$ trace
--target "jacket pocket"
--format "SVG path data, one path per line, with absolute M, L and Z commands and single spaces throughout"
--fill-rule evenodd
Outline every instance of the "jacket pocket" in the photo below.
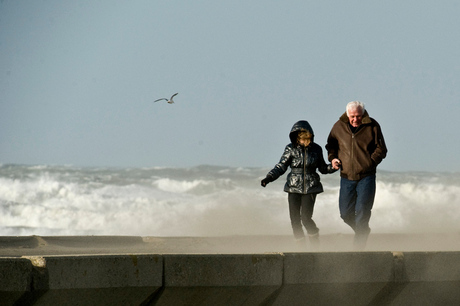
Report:
M 300 174 L 292 173 L 292 172 L 288 175 L 287 179 L 288 187 L 292 190 L 301 190 L 302 184 L 302 175 Z
M 310 188 L 318 186 L 320 183 L 320 178 L 318 174 L 316 173 L 312 173 L 307 175 L 307 186 L 311 187 Z
M 374 164 L 372 160 L 370 155 L 365 155 L 367 156 L 364 156 L 358 160 L 357 169 L 357 173 L 362 174 L 368 173 L 373 171 L 374 167 Z

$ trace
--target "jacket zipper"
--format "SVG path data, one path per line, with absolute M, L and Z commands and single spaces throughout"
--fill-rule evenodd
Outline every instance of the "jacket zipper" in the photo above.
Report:
M 352 173 L 355 173 L 354 156 L 355 139 L 355 133 L 352 133 L 352 137 L 351 152 L 351 159 Z
M 352 173 L 355 173 L 354 151 L 356 144 L 355 146 L 356 141 L 355 138 L 356 134 L 362 131 L 362 128 L 359 128 L 354 134 L 352 131 L 352 140 L 351 157 L 351 161 Z
M 303 173 L 304 177 L 303 178 L 304 186 L 304 190 L 305 194 L 307 192 L 306 183 L 306 169 L 307 155 L 307 151 L 306 153 L 307 149 L 305 148 L 304 148 L 304 154 Z

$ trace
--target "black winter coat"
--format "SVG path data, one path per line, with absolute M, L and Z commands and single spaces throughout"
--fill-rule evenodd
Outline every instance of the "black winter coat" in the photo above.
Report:
M 291 170 L 287 177 L 287 181 L 284 187 L 284 191 L 290 193 L 298 193 L 302 194 L 315 193 L 319 193 L 323 192 L 323 187 L 316 169 L 323 174 L 331 173 L 335 172 L 331 164 L 326 164 L 323 157 L 322 148 L 317 144 L 312 141 L 307 147 L 303 147 L 297 144 L 297 135 L 300 130 L 308 130 L 314 136 L 313 130 L 307 121 L 298 121 L 292 128 L 289 136 L 292 142 L 287 145 L 279 161 L 267 175 L 270 181 L 274 181 L 286 172 L 289 166 Z

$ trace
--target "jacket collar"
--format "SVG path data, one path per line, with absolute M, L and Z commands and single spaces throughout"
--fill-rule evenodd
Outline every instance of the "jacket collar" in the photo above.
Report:
M 372 120 L 367 111 L 366 109 L 365 111 L 362 120 L 362 124 L 368 124 L 372 122 Z M 345 123 L 348 123 L 349 121 L 346 111 L 340 118 L 339 120 Z

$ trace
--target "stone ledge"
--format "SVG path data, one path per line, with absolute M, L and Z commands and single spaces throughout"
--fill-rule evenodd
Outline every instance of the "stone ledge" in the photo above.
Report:
M 280 253 L 258 254 L 156 254 L 55 256 L 0 258 L 0 305 L 26 304 L 31 305 L 49 305 L 56 304 L 77 305 L 86 304 L 109 305 L 214 305 L 218 304 L 235 305 L 272 305 L 305 304 L 332 305 L 338 303 L 342 305 L 395 305 L 427 303 L 457 304 L 460 300 L 460 252 L 337 252 L 333 253 Z

